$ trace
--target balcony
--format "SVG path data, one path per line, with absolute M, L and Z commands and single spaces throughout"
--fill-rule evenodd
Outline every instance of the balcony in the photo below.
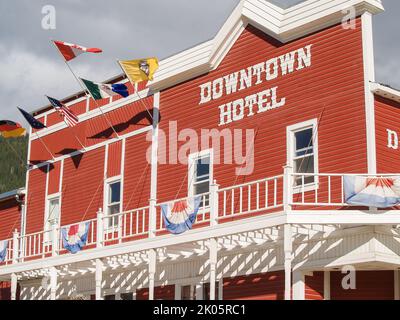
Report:
M 192 237 L 195 233 L 203 230 L 211 237 L 213 231 L 224 232 L 224 227 L 239 226 L 244 229 L 252 227 L 253 229 L 286 224 L 323 224 L 327 225 L 344 224 L 400 224 L 400 212 L 397 207 L 381 210 L 365 207 L 353 207 L 346 204 L 344 197 L 344 177 L 355 174 L 292 174 L 289 168 L 285 168 L 284 174 L 221 189 L 215 182 L 208 193 L 200 195 L 203 199 L 193 230 L 179 236 L 170 235 L 165 227 L 160 206 L 162 205 L 150 200 L 149 206 L 128 211 L 106 217 L 100 209 L 96 219 L 81 221 L 89 223 L 88 240 L 83 250 L 74 256 L 64 249 L 61 233 L 62 229 L 69 226 L 53 226 L 52 230 L 39 232 L 20 236 L 16 231 L 11 239 L 6 239 L 8 248 L 5 260 L 0 265 L 0 270 L 14 265 L 25 264 L 40 260 L 61 257 L 70 258 L 72 263 L 77 256 L 83 261 L 88 253 L 95 252 L 99 257 L 104 249 L 116 249 L 124 247 L 125 252 L 129 251 L 128 245 L 158 239 L 171 245 L 177 239 L 184 236 Z M 400 175 L 386 174 L 373 177 L 391 177 Z M 188 199 L 184 198 L 171 201 L 172 203 Z M 206 197 L 210 205 L 206 206 Z

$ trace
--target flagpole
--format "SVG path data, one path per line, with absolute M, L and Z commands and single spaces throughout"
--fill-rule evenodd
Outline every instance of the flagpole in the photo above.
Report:
M 85 93 L 86 97 L 87 95 L 87 91 L 88 91 L 83 85 L 79 78 L 75 73 L 69 64 L 64 57 L 64 61 L 70 71 L 79 84 L 81 88 Z M 119 135 L 112 124 L 111 123 L 106 115 L 95 99 L 92 97 L 97 107 L 105 118 L 108 124 L 112 129 L 116 135 L 119 140 L 120 138 L 120 136 Z M 58 51 L 58 49 L 53 40 L 50 40 L 56 48 Z M 89 91 L 89 96 L 91 96 L 90 92 Z
M 36 135 L 40 141 L 44 146 L 47 151 L 51 156 L 54 162 L 56 161 L 54 156 L 52 152 L 51 152 L 47 146 L 41 138 L 39 134 L 37 133 L 39 132 L 35 132 Z M 32 129 L 34 129 L 33 127 Z
M 117 62 L 121 69 L 128 79 L 130 83 L 134 86 L 135 93 L 138 97 L 140 102 L 142 103 L 150 117 L 151 117 L 152 121 L 154 121 L 152 114 L 151 114 L 146 105 L 139 94 L 138 83 L 133 83 L 129 77 L 126 73 L 125 70 L 120 63 L 120 62 L 118 59 Z

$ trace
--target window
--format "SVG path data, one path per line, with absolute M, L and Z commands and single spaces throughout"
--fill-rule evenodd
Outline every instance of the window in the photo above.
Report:
M 133 297 L 133 293 L 121 293 L 120 296 L 121 300 L 134 300 Z
M 52 242 L 52 225 L 54 224 L 58 225 L 59 224 L 60 216 L 60 197 L 58 196 L 53 196 L 55 197 L 50 197 L 47 201 L 47 208 L 45 216 L 44 229 L 45 233 L 44 234 L 44 241 L 47 242 Z
M 108 221 L 108 227 L 118 227 L 118 218 L 113 216 L 120 213 L 121 211 L 121 182 L 119 181 L 116 181 L 108 183 L 107 188 L 107 204 L 106 213 L 109 218 Z
M 104 300 L 107 300 L 105 301 L 110 300 L 116 300 L 116 296 L 114 295 L 106 295 L 104 298 Z
M 210 150 L 207 150 L 190 156 L 189 165 L 189 196 L 193 197 L 197 195 L 208 193 L 210 192 L 210 187 L 212 179 L 212 155 Z M 204 206 L 209 206 L 209 194 L 201 198 L 200 208 Z
M 292 165 L 294 173 L 305 174 L 302 176 L 296 176 L 294 182 L 295 186 L 301 186 L 303 183 L 303 176 L 304 178 L 304 185 L 314 184 L 317 179 L 313 176 L 307 176 L 307 174 L 312 174 L 317 173 L 318 164 L 317 161 L 317 131 L 316 133 L 317 119 L 311 121 L 289 127 L 288 138 L 288 163 Z

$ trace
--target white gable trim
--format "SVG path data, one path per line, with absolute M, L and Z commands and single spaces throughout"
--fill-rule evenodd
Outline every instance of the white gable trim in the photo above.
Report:
M 251 24 L 280 41 L 285 43 L 340 22 L 343 18 L 342 10 L 351 7 L 355 7 L 357 16 L 365 12 L 376 14 L 382 12 L 384 9 L 380 0 L 309 0 L 287 9 L 283 9 L 265 0 L 242 0 L 238 5 L 214 39 L 161 61 L 159 70 L 155 73 L 155 78 L 148 86 L 154 91 L 161 90 L 206 73 L 217 68 L 248 23 Z

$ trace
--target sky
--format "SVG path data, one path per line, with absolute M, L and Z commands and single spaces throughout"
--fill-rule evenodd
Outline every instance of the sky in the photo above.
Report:
M 100 55 L 83 55 L 71 62 L 71 66 L 79 76 L 100 82 L 122 73 L 115 59 L 129 59 L 156 56 L 161 59 L 205 41 L 214 37 L 240 0 L 120 0 L 116 1 L 102 0 L 13 0 L 1 0 L 0 5 L 0 118 L 17 121 L 26 124 L 16 110 L 17 105 L 30 112 L 48 104 L 44 95 L 61 99 L 81 90 L 79 85 L 67 68 L 63 60 L 49 40 L 53 39 L 67 41 L 85 46 L 102 48 L 104 52 Z M 400 34 L 398 30 L 398 20 L 400 16 L 400 0 L 382 0 L 387 12 L 374 17 L 374 39 L 377 81 L 400 88 L 400 62 L 398 58 L 400 49 Z M 45 16 L 41 11 L 45 5 L 54 5 L 56 17 L 56 30 L 46 30 L 42 28 L 42 21 Z M 302 1 L 272 0 L 283 7 Z

